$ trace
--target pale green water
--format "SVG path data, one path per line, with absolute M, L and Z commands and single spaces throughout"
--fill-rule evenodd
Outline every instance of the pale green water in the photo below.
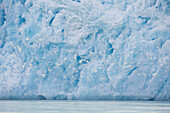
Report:
M 17 100 L 19 101 L 13 100 L 1 100 L 0 103 L 0 113 L 128 113 L 170 113 L 170 101 L 58 101 L 38 100 Z

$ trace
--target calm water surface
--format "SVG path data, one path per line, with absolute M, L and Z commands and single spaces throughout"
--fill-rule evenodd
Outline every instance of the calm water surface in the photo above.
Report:
M 128 113 L 170 113 L 170 101 L 63 101 L 35 100 L 0 100 L 0 113 Z

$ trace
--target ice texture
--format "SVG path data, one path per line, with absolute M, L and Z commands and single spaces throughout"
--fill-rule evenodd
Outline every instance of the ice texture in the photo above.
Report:
M 138 100 L 170 100 L 170 0 L 0 0 L 0 99 L 103 99 Z

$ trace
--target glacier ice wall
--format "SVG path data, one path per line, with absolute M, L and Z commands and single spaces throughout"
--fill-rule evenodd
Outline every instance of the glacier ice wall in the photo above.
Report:
M 140 100 L 144 99 L 153 100 L 170 100 L 170 13 L 170 0 L 81 0 L 0 0 L 0 99 L 41 99 L 45 98 L 50 99 L 123 99 L 134 99 Z

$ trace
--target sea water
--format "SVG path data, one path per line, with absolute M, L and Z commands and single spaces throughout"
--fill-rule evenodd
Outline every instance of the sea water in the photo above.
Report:
M 143 112 L 152 113 L 170 113 L 170 101 L 81 101 L 64 101 L 44 100 L 1 100 L 0 103 L 0 113 L 123 113 L 127 112 L 134 113 L 145 113 Z

